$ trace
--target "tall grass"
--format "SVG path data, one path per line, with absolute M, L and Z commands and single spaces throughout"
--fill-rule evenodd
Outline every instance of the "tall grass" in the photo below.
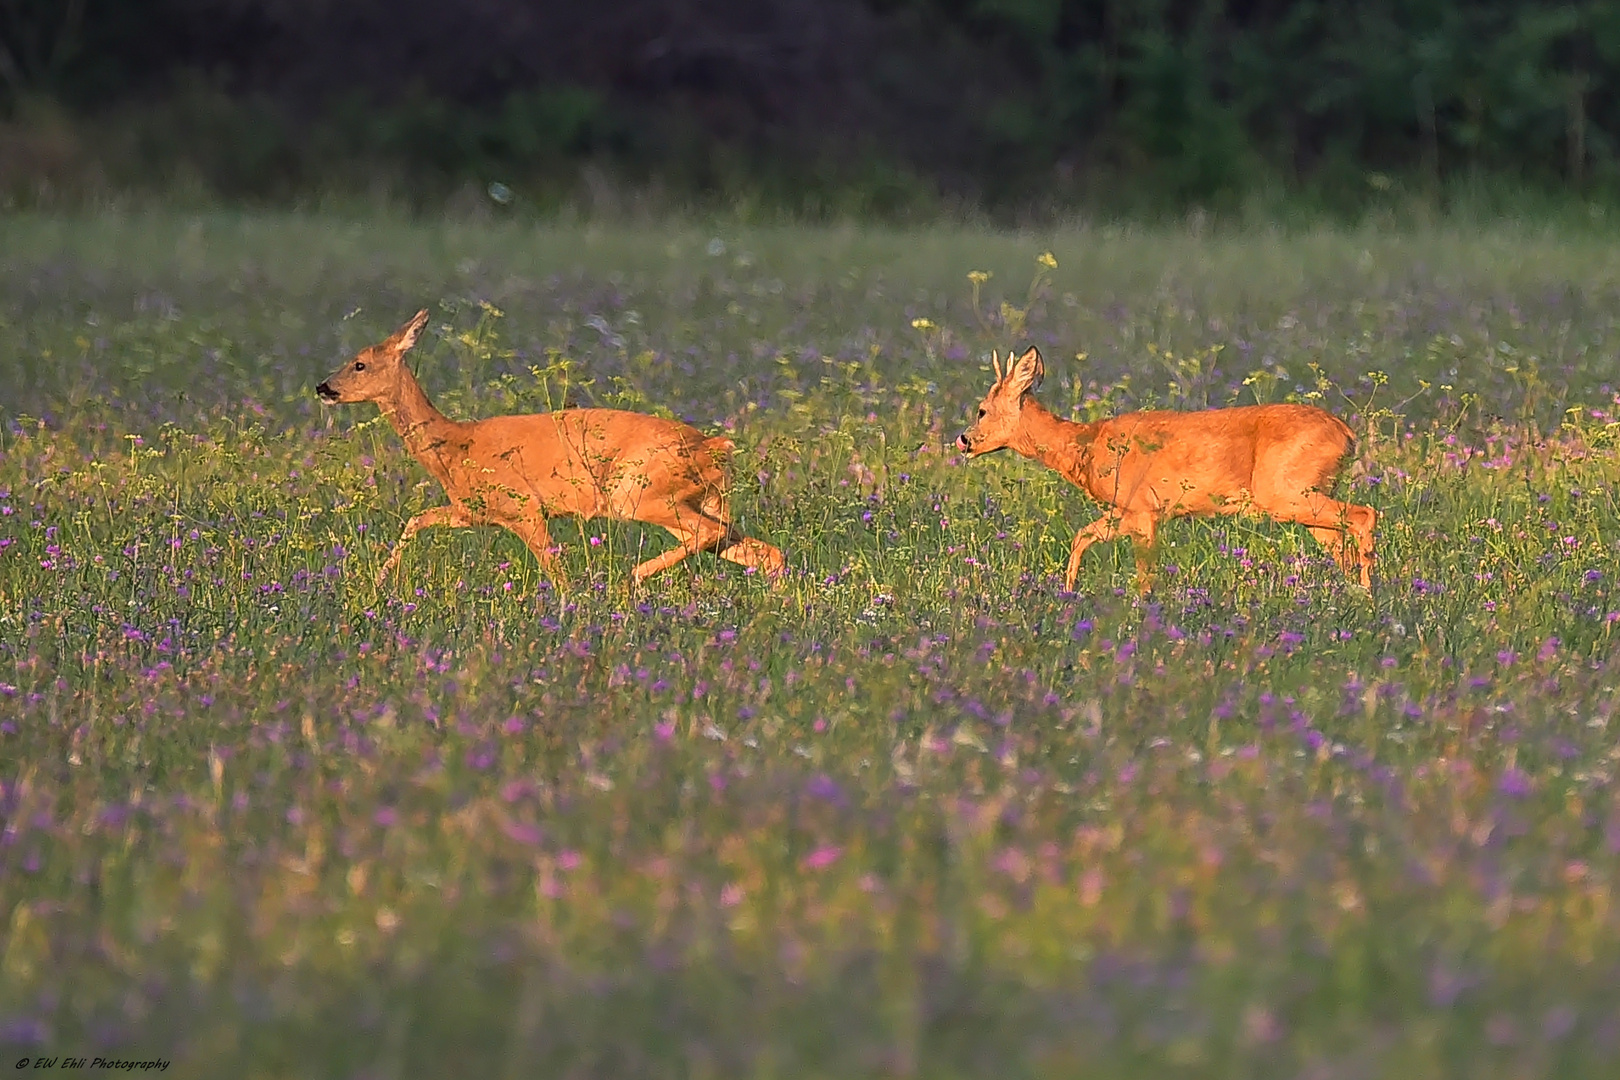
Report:
M 22 1055 L 159 1054 L 184 1075 L 1604 1076 L 1620 1038 L 1614 778 L 1615 343 L 1620 267 L 1603 236 L 1528 232 L 972 232 L 427 227 L 307 217 L 107 217 L 0 222 L 0 1040 Z M 707 555 L 635 590 L 628 569 L 668 538 L 630 527 L 558 524 L 566 573 L 548 582 L 517 539 L 497 531 L 424 532 L 387 590 L 369 582 L 406 517 L 444 497 L 369 409 L 320 410 L 308 391 L 331 367 L 426 302 L 435 310 L 419 377 L 453 417 L 570 402 L 664 410 L 736 439 L 736 500 L 747 529 L 788 549 L 794 572 L 779 590 Z M 1057 477 L 1006 455 L 965 464 L 949 448 L 1016 322 L 1049 355 L 1045 402 L 1075 416 L 1290 396 L 1324 402 L 1362 435 L 1343 483 L 1383 515 L 1374 594 L 1350 585 L 1301 530 L 1256 520 L 1184 521 L 1165 527 L 1158 590 L 1138 601 L 1124 544 L 1093 549 L 1073 594 L 1060 585 L 1070 537 L 1096 510 Z M 1036 254 L 1058 263 L 1031 297 Z M 971 310 L 968 271 L 989 273 Z

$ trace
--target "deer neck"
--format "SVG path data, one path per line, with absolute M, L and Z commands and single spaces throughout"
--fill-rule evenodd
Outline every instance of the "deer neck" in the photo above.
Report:
M 1008 444 L 1016 453 L 1039 462 L 1078 483 L 1095 434 L 1095 425 L 1077 423 L 1061 419 L 1044 408 L 1032 398 L 1025 398 L 1015 438 Z
M 457 425 L 437 410 L 408 368 L 401 364 L 398 382 L 393 393 L 386 398 L 377 399 L 379 406 L 412 455 L 426 464 L 434 449 L 452 434 Z

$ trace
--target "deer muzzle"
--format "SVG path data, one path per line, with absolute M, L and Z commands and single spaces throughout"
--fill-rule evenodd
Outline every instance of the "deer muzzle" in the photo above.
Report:
M 322 382 L 317 386 L 315 391 L 317 395 L 323 402 L 330 403 L 335 403 L 339 400 L 339 396 L 337 392 L 331 388 L 327 382 Z

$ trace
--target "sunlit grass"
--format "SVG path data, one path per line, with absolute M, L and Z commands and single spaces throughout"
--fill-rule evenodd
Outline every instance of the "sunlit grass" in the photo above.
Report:
M 1602 236 L 1072 231 L 1047 235 L 418 226 L 281 218 L 0 221 L 0 1041 L 24 1054 L 164 1053 L 184 1075 L 1606 1076 L 1620 1036 L 1614 711 L 1616 264 Z M 736 505 L 746 529 L 787 549 L 793 571 L 778 589 L 706 555 L 636 590 L 627 572 L 667 536 L 598 522 L 556 524 L 565 574 L 548 582 L 518 540 L 495 530 L 423 533 L 386 590 L 370 582 L 406 517 L 444 498 L 370 409 L 320 410 L 309 388 L 344 356 L 426 303 L 435 315 L 417 370 L 444 410 L 462 417 L 565 401 L 664 410 L 736 439 Z M 1049 356 L 1044 401 L 1067 415 L 1317 394 L 1363 435 L 1343 484 L 1383 515 L 1374 595 L 1347 582 L 1301 530 L 1257 520 L 1181 521 L 1164 528 L 1158 590 L 1139 602 L 1125 544 L 1094 548 L 1072 594 L 1060 585 L 1070 537 L 1096 510 L 1058 477 L 1005 454 L 965 464 L 949 445 L 989 380 L 982 353 L 1004 341 L 1004 298 Z M 1025 310 L 1036 255 L 1058 263 Z M 987 271 L 980 311 L 969 310 L 969 270 Z

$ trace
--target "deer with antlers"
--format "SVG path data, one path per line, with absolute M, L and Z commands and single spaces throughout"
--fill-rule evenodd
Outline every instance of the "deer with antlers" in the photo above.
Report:
M 1322 409 L 1302 404 L 1268 404 L 1188 412 L 1154 411 L 1131 413 L 1094 423 L 1077 423 L 1058 418 L 1032 397 L 1045 371 L 1038 349 L 1031 348 L 1015 359 L 1009 354 L 1005 368 L 993 353 L 996 381 L 980 405 L 975 422 L 958 439 L 958 447 L 973 458 L 1008 447 L 1055 470 L 1106 507 L 1103 516 L 1078 531 L 1072 543 L 1064 582 L 1072 590 L 1083 554 L 1093 543 L 1132 536 L 1139 590 L 1150 589 L 1159 523 L 1169 517 L 1260 513 L 1280 521 L 1302 523 L 1342 566 L 1358 573 L 1362 586 L 1370 588 L 1377 512 L 1372 507 L 1334 500 L 1328 493 L 1355 438 L 1347 425 Z
M 724 436 L 708 437 L 686 423 L 620 410 L 571 408 L 542 414 L 501 416 L 468 422 L 451 421 L 435 408 L 404 361 L 429 319 L 424 309 L 383 342 L 366 348 L 315 388 L 325 404 L 375 402 L 413 455 L 442 485 L 451 502 L 411 517 L 377 576 L 379 587 L 399 563 L 405 545 L 425 527 L 499 525 L 519 535 L 549 574 L 557 568 L 546 521 L 550 516 L 599 517 L 658 525 L 674 535 L 678 546 L 637 565 L 631 573 L 637 583 L 703 550 L 777 578 L 786 568 L 780 549 L 739 532 L 730 515 L 726 469 L 734 443 Z

